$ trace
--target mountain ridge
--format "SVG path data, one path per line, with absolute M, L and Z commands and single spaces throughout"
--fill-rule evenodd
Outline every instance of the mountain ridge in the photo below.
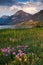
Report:
M 43 10 L 41 10 L 38 12 L 34 14 L 33 15 L 25 12 L 21 10 L 17 11 L 14 15 L 9 16 L 5 16 L 5 15 L 0 18 L 0 25 L 14 25 L 22 22 L 31 21 L 29 20 L 35 21 L 39 21 L 37 22 L 41 21 L 40 22 L 42 21 L 43 23 Z

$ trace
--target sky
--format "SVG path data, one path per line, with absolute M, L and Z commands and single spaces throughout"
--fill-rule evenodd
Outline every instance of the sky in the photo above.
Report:
M 16 13 L 17 11 L 22 10 L 28 13 L 33 14 L 34 14 L 40 11 L 41 10 L 43 10 L 43 0 L 0 0 L 0 17 L 4 15 L 9 15 L 10 16 Z

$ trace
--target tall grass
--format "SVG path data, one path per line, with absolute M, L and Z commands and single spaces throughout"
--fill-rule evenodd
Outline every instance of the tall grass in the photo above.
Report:
M 41 44 L 42 47 L 43 43 L 43 28 L 32 28 L 30 29 L 6 29 L 0 30 L 0 47 L 5 47 L 10 45 L 13 46 L 22 45 L 26 45 L 30 46 L 37 45 Z
M 4 48 L 5 46 L 5 48 L 9 46 L 13 47 L 20 46 L 18 45 L 22 46 L 26 46 L 26 45 L 30 48 L 29 52 L 27 49 L 26 51 L 31 53 L 31 52 L 35 54 L 35 57 L 34 62 L 36 60 L 36 64 L 34 65 L 38 64 L 36 65 L 40 65 L 40 63 L 43 64 L 42 62 L 43 60 L 43 27 L 39 28 L 35 28 L 23 29 L 1 29 L 0 32 L 0 48 Z M 39 57 L 39 60 L 36 59 L 38 59 Z M 12 64 L 11 63 L 11 65 L 12 65 Z M 28 65 L 28 64 L 27 63 L 27 65 Z

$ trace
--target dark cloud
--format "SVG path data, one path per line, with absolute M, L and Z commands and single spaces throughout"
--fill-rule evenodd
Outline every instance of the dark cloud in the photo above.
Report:
M 43 3 L 43 0 L 36 0 L 38 1 Z
M 3 6 L 7 6 L 16 5 L 14 4 L 18 5 L 18 2 L 22 2 L 31 1 L 29 0 L 0 0 L 0 5 Z M 20 3 L 19 5 L 22 6 L 20 5 L 24 5 Z
M 43 3 L 43 0 L 0 0 L 0 5 L 3 6 L 10 6 L 16 4 L 16 6 L 18 2 L 23 2 L 30 1 L 37 2 L 38 1 Z M 22 5 L 21 3 L 20 5 Z
M 40 1 L 43 3 L 43 0 Z
M 17 0 L 0 0 L 0 5 L 4 5 L 9 6 L 15 4 L 16 4 Z

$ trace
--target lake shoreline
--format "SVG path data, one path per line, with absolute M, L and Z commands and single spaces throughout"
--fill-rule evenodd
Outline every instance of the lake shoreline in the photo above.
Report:
M 22 26 L 10 25 L 0 25 L 0 29 L 18 29 L 29 28 L 33 28 L 35 26 Z

